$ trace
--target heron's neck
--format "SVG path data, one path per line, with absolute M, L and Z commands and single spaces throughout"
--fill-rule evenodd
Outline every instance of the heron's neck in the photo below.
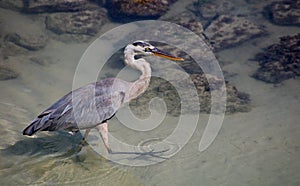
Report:
M 145 60 L 141 58 L 136 60 L 135 58 L 134 60 L 134 53 L 132 52 L 127 52 L 129 51 L 125 52 L 125 63 L 129 66 L 140 71 L 141 73 L 139 79 L 134 82 L 133 82 L 132 86 L 130 90 L 129 96 L 129 100 L 133 99 L 137 97 L 141 94 L 145 92 L 149 85 L 151 77 L 151 69 L 149 63 L 145 61 Z

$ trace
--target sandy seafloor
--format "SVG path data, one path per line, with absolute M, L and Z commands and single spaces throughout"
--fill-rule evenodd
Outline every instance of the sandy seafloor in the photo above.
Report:
M 65 43 L 51 39 L 44 50 L 35 52 L 38 56 L 50 59 L 51 63 L 44 66 L 26 61 L 18 61 L 14 67 L 20 72 L 19 78 L 0 82 L 0 114 L 0 142 L 1 153 L 0 160 L 0 185 L 141 185 L 239 185 L 300 185 L 299 173 L 300 169 L 300 124 L 299 120 L 300 86 L 299 79 L 293 79 L 287 80 L 275 86 L 255 79 L 249 76 L 259 67 L 256 62 L 249 60 L 264 47 L 279 41 L 279 36 L 292 35 L 300 32 L 299 28 L 276 26 L 263 19 L 262 20 L 270 35 L 251 40 L 233 48 L 224 50 L 218 53 L 220 60 L 230 62 L 221 68 L 236 75 L 227 79 L 240 90 L 250 94 L 252 103 L 250 112 L 226 115 L 221 129 L 213 144 L 204 152 L 198 152 L 198 145 L 209 115 L 201 114 L 195 133 L 184 148 L 177 154 L 164 162 L 150 166 L 138 167 L 123 166 L 105 160 L 88 147 L 78 156 L 73 150 L 80 139 L 80 135 L 72 136 L 65 133 L 41 133 L 35 138 L 27 138 L 22 135 L 21 131 L 36 115 L 53 102 L 71 90 L 74 72 L 79 60 L 89 43 L 79 44 Z M 39 27 L 30 18 L 9 10 L 0 9 L 1 23 L 7 29 L 24 29 L 24 32 Z M 129 141 L 134 141 L 144 135 L 149 135 L 127 129 L 119 124 L 117 120 L 112 119 L 110 131 L 115 135 Z M 174 125 L 173 121 L 177 119 L 170 117 L 165 120 L 161 127 L 151 132 L 157 136 L 163 136 L 171 130 Z M 185 1 L 180 1 L 171 8 L 175 11 L 181 8 Z M 105 26 L 102 33 L 118 25 L 113 23 Z

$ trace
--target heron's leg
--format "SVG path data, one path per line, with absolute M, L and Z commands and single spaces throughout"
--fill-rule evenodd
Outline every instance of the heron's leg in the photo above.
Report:
M 91 129 L 86 129 L 83 139 L 84 140 L 86 140 L 89 133 Z
M 108 141 L 108 125 L 106 121 L 105 123 L 103 123 L 97 126 L 96 128 L 97 128 L 100 135 L 106 148 L 109 153 L 111 153 L 112 152 L 109 146 Z
M 81 150 L 84 145 L 86 142 L 87 137 L 89 134 L 91 130 L 92 129 L 86 129 L 83 137 L 79 145 L 78 146 L 78 150 Z

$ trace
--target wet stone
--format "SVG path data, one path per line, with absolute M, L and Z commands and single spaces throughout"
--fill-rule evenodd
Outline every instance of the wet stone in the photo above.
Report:
M 86 10 L 78 12 L 66 13 L 57 13 L 49 14 L 46 18 L 46 28 L 52 31 L 57 34 L 77 34 L 90 35 L 92 36 L 97 34 L 102 26 L 108 21 L 107 17 L 106 10 L 102 9 L 98 9 L 96 10 Z
M 300 76 L 300 34 L 297 35 L 281 37 L 280 42 L 267 47 L 263 53 L 259 53 L 254 57 L 259 63 L 259 67 L 256 72 L 253 76 L 257 79 L 270 83 L 279 83 L 287 79 L 294 78 Z
M 6 80 L 14 79 L 18 77 L 18 73 L 14 71 L 14 70 L 8 67 L 1 65 L 0 66 L 0 79 L 1 81 Z
M 222 97 L 225 92 L 225 89 L 223 85 L 223 80 L 216 77 L 210 75 L 198 74 L 191 74 L 190 77 L 192 81 L 194 87 L 188 87 L 190 79 L 179 77 L 174 77 L 174 79 L 170 81 L 155 77 L 151 77 L 150 85 L 145 93 L 130 102 L 130 106 L 133 113 L 140 117 L 150 116 L 149 104 L 152 99 L 156 97 L 163 99 L 166 104 L 167 108 L 167 113 L 174 116 L 177 116 L 181 114 L 198 114 L 199 108 L 201 113 L 210 113 L 212 108 L 211 99 L 211 95 L 218 96 Z M 233 86 L 226 82 L 226 92 L 227 96 L 226 103 L 226 109 L 224 102 L 213 103 L 216 113 L 225 109 L 226 113 L 247 112 L 251 110 L 250 101 L 250 96 L 247 94 L 239 91 Z M 197 96 L 191 91 L 192 89 L 196 90 Z M 210 78 L 210 85 L 208 82 L 206 78 Z M 178 91 L 180 91 L 181 97 L 179 97 Z M 186 102 L 185 106 L 181 103 Z M 176 87 L 172 85 L 176 85 Z
M 275 2 L 265 7 L 266 14 L 271 21 L 276 24 L 283 25 L 296 25 L 300 26 L 300 0 L 284 0 L 286 1 Z
M 212 105 L 211 100 L 211 95 L 214 95 L 216 97 L 222 97 L 225 92 L 225 87 L 223 87 L 223 80 L 217 77 L 207 74 L 206 75 L 202 74 L 191 74 L 191 78 L 196 87 L 199 98 L 201 110 L 200 111 L 204 113 L 210 113 Z M 226 91 L 226 108 L 222 103 L 222 101 L 214 103 L 214 107 L 217 112 L 226 109 L 226 113 L 230 114 L 238 112 L 249 112 L 251 108 L 250 102 L 251 104 L 250 96 L 246 93 L 238 91 L 236 87 L 225 81 Z M 208 77 L 211 83 L 208 83 L 207 79 Z
M 23 7 L 23 0 L 0 0 L 0 7 L 3 8 L 14 10 L 21 10 Z
M 28 33 L 19 31 L 16 33 L 11 33 L 5 36 L 5 41 L 14 43 L 14 44 L 29 50 L 39 50 L 45 47 L 48 39 L 46 35 L 41 33 L 40 34 L 34 33 Z
M 29 112 L 19 106 L 10 103 L 2 102 L 0 104 L 1 113 L 0 111 L 0 128 L 1 126 L 0 134 L 3 138 L 0 141 L 0 148 L 1 150 L 14 144 L 18 141 L 20 140 L 20 127 L 22 128 L 30 121 Z M 1 151 L 0 151 L 1 154 L 3 152 Z
M 194 32 L 195 34 L 200 35 L 203 33 L 203 27 L 201 23 L 193 13 L 186 11 L 184 12 L 183 12 L 170 18 L 161 19 L 163 20 L 178 24 Z
M 27 0 L 25 1 L 24 2 L 24 11 L 28 12 L 29 13 L 36 13 L 55 12 L 62 12 L 77 11 L 97 8 L 97 5 L 91 3 L 87 0 Z
M 124 16 L 128 17 L 132 17 L 147 18 L 145 17 L 153 18 L 157 18 L 165 14 L 169 8 L 169 7 L 172 3 L 176 1 L 177 0 L 112 0 L 110 3 L 109 8 L 109 12 L 112 18 L 124 18 Z
M 232 2 L 228 0 L 216 0 L 212 1 L 208 0 L 206 1 L 199 1 L 194 3 L 194 7 L 196 12 L 200 14 L 202 18 L 209 20 L 210 20 L 222 14 L 226 14 L 235 8 Z
M 46 66 L 52 63 L 53 63 L 51 59 L 48 57 L 31 56 L 30 56 L 28 56 L 28 61 L 29 61 L 35 64 L 43 66 Z
M 205 31 L 205 35 L 206 35 L 209 41 L 216 50 L 224 49 L 233 46 L 237 45 L 252 38 L 257 37 L 262 35 L 266 32 L 265 31 L 257 25 L 252 22 L 244 17 L 228 15 L 221 15 L 208 26 Z
M 29 52 L 28 50 L 18 45 L 17 45 L 14 43 L 6 41 L 7 42 L 3 42 L 1 47 L 2 53 L 2 55 L 0 55 L 4 58 L 3 59 L 9 58 L 7 57 L 12 56 L 28 54 Z

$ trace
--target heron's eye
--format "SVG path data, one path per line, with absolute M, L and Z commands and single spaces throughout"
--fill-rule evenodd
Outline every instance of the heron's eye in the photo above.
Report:
M 147 47 L 146 49 L 145 47 L 145 52 L 150 52 L 151 51 L 149 47 Z

